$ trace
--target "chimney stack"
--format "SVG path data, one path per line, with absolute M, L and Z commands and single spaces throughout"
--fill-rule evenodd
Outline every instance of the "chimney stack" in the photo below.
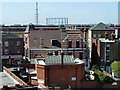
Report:
M 61 64 L 63 68 L 63 58 L 64 54 L 65 53 L 61 52 Z
M 111 35 L 111 40 L 114 40 L 115 38 L 115 33 L 113 31 Z
M 105 32 L 105 39 L 108 39 L 109 37 L 109 33 L 107 32 Z

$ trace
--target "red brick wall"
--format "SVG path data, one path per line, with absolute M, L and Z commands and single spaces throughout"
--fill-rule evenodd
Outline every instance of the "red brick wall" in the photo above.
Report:
M 37 78 L 43 80 L 45 80 L 45 67 L 41 65 L 38 65 L 37 68 Z
M 37 75 L 38 79 L 45 79 L 44 75 L 45 76 L 46 76 L 45 84 L 47 85 L 56 86 L 58 86 L 56 85 L 63 87 L 61 88 L 66 88 L 68 83 L 72 88 L 77 88 L 75 87 L 80 88 L 81 86 L 80 81 L 84 76 L 84 64 L 77 64 L 75 65 L 65 65 L 64 64 L 63 69 L 61 65 L 52 65 L 46 66 L 46 75 L 43 74 L 45 74 L 44 69 L 41 68 L 44 66 L 39 66 L 37 70 Z M 77 77 L 76 80 L 77 81 L 72 81 L 72 77 Z M 77 67 L 77 72 L 76 70 Z
M 96 80 L 94 81 L 81 81 L 81 88 L 100 88 L 102 86 L 100 82 Z

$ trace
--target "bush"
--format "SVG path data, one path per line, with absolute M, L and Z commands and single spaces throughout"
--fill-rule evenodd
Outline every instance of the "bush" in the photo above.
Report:
M 91 69 L 92 70 L 94 71 L 99 69 L 100 68 L 96 65 L 93 65 Z
M 99 78 L 101 83 L 111 83 L 115 81 L 110 77 L 104 74 L 104 73 L 100 71 L 99 70 L 97 74 Z

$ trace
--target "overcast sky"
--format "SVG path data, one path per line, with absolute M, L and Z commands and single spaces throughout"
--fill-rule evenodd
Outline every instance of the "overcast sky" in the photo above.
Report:
M 95 24 L 101 22 L 103 22 L 107 24 L 114 23 L 112 24 L 117 24 L 118 22 L 118 3 L 116 2 L 38 2 L 39 14 L 39 24 L 46 24 L 46 18 L 61 17 L 65 17 L 69 18 L 69 24 Z M 35 24 L 35 2 L 2 2 L 2 24 L 27 24 L 31 23 Z

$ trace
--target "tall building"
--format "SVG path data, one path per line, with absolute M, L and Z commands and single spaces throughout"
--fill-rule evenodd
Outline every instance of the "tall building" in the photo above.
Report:
M 93 65 L 97 65 L 99 66 L 101 70 L 106 70 L 107 72 L 111 72 L 111 70 L 110 65 L 113 61 L 118 60 L 120 59 L 120 54 L 119 56 L 120 48 L 119 50 L 120 44 L 120 40 L 119 42 L 118 38 L 116 38 L 115 30 L 106 25 L 102 23 L 100 23 L 95 26 L 91 28 L 90 29 L 88 32 L 88 42 L 89 40 L 88 44 L 90 49 L 91 66 Z
M 109 39 L 112 37 L 110 36 L 112 32 L 115 32 L 115 30 L 107 25 L 101 22 L 98 24 L 97 24 L 89 29 L 88 32 L 88 36 L 87 41 L 88 39 L 88 45 L 90 53 L 89 54 L 89 58 L 91 59 L 92 54 L 91 56 L 92 52 L 92 39 L 94 39 L 98 40 L 100 38 L 106 38 L 106 36 L 104 35 L 108 35 L 107 38 Z M 106 31 L 106 34 L 105 33 Z

